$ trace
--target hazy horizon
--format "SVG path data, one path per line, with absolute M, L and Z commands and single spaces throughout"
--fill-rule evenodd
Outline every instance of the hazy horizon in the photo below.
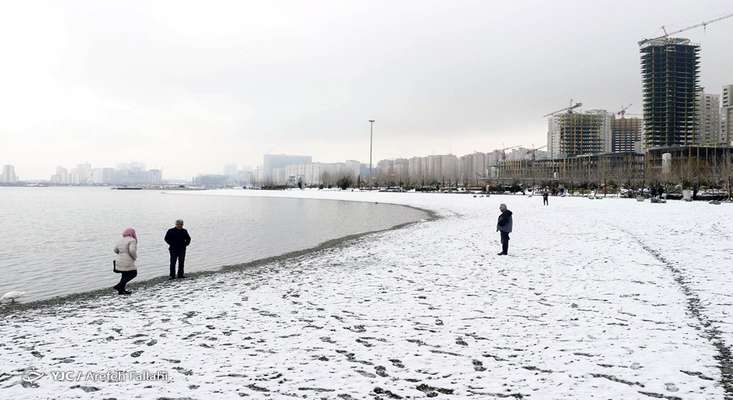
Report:
M 663 24 L 671 31 L 733 12 L 730 1 L 522 1 L 509 3 L 458 1 L 347 2 L 337 1 L 248 3 L 212 1 L 200 6 L 170 1 L 151 2 L 33 1 L 0 4 L 0 40 L 5 55 L 0 71 L 2 118 L 0 125 L 0 164 L 13 164 L 22 179 L 49 179 L 58 164 L 69 168 L 86 161 L 98 168 L 136 160 L 163 171 L 165 179 L 188 178 L 199 173 L 220 172 L 226 164 L 258 166 L 264 153 L 310 154 L 315 161 L 333 162 L 351 159 L 369 162 L 369 119 L 375 119 L 374 160 L 444 153 L 463 154 L 515 145 L 540 146 L 546 143 L 546 121 L 541 115 L 566 106 L 570 98 L 584 103 L 584 109 L 605 109 L 612 112 L 631 103 L 630 113 L 640 114 L 641 95 L 638 40 L 660 35 Z M 680 34 L 702 45 L 700 83 L 709 93 L 720 93 L 722 85 L 733 84 L 733 18 Z

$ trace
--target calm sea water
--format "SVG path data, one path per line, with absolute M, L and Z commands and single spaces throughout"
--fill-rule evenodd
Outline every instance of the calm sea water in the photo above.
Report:
M 114 286 L 119 275 L 112 272 L 113 248 L 126 226 L 135 227 L 139 239 L 138 280 L 168 274 L 168 251 L 163 239 L 165 232 L 177 218 L 183 218 L 192 238 L 186 260 L 186 272 L 218 269 L 222 266 L 250 261 L 315 246 L 325 241 L 353 234 L 377 230 L 425 218 L 425 214 L 417 210 L 392 205 L 321 200 L 169 194 L 156 191 L 117 191 L 106 188 L 0 188 L 0 277 L 0 295 L 10 290 L 26 291 L 23 301 L 36 300 Z

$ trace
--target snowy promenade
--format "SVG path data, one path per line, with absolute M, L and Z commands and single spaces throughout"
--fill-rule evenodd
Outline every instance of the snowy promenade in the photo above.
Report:
M 41 309 L 5 316 L 0 326 L 0 398 L 154 399 L 159 398 L 266 398 L 393 399 L 406 398 L 653 399 L 733 399 L 731 351 L 733 344 L 733 206 L 675 202 L 660 205 L 615 199 L 594 200 L 550 198 L 550 207 L 543 207 L 541 197 L 495 196 L 480 199 L 467 195 L 313 192 L 276 193 L 227 191 L 220 195 L 292 196 L 400 203 L 434 210 L 443 218 L 369 236 L 311 254 L 248 270 L 223 273 L 137 290 L 127 299 L 112 295 L 65 305 L 63 309 Z M 169 381 L 127 382 L 55 381 L 48 374 L 32 384 L 21 384 L 21 373 L 30 367 L 47 374 L 53 371 L 169 371 Z M 514 212 L 514 228 L 508 257 L 497 257 L 499 246 L 495 225 L 501 201 Z

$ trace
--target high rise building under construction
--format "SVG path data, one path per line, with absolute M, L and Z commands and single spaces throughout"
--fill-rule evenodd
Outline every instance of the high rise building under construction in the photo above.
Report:
M 696 110 L 699 75 L 699 58 L 700 46 L 682 38 L 664 37 L 645 41 L 640 44 L 643 97 L 644 129 L 644 144 L 647 149 L 683 145 L 694 145 L 697 140 L 696 135 L 698 124 Z
M 616 153 L 625 152 L 640 152 L 641 148 L 640 144 L 642 135 L 642 119 L 634 117 L 627 118 L 623 116 L 620 118 L 614 118 L 612 121 L 612 152 Z
M 611 128 L 612 115 L 604 110 L 590 110 L 576 113 L 571 112 L 553 115 L 548 121 L 548 152 L 550 158 L 564 158 L 603 153 L 608 153 L 612 151 Z

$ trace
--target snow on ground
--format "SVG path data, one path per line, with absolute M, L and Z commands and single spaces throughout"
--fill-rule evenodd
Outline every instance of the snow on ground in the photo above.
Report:
M 312 197 L 407 204 L 436 211 L 443 218 L 362 237 L 344 245 L 255 268 L 218 274 L 138 289 L 131 297 L 110 296 L 4 316 L 0 331 L 0 398 L 144 398 L 328 398 L 341 399 L 454 398 L 621 399 L 650 398 L 717 399 L 732 398 L 730 352 L 733 336 L 731 298 L 733 234 L 730 228 L 733 206 L 678 202 L 658 205 L 617 199 L 550 198 L 550 206 L 543 208 L 541 198 L 403 193 L 220 191 L 217 195 Z M 107 370 L 168 371 L 168 381 L 95 382 L 53 380 L 52 371 L 102 371 Z M 499 246 L 495 223 L 501 201 L 515 213 L 509 257 L 496 256 Z M 31 369 L 47 374 L 33 383 L 23 383 L 20 376 Z

